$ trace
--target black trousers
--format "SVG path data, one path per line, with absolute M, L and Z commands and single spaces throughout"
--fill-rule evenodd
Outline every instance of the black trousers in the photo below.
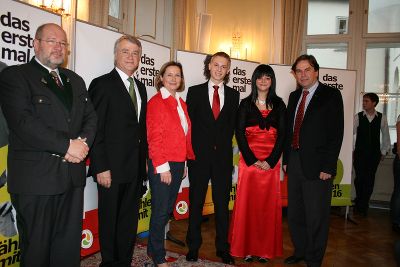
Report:
M 357 211 L 365 214 L 368 212 L 369 202 L 371 196 L 374 188 L 375 176 L 381 157 L 381 153 L 360 153 L 354 152 L 354 162 L 355 176 L 354 183 L 356 192 L 355 207 Z
M 55 266 L 60 267 L 80 267 L 80 257 L 83 205 L 83 187 L 78 188 L 70 188 L 67 192 L 57 195 L 33 195 L 11 194 L 11 201 L 17 213 L 17 224 L 19 233 L 21 253 L 20 267 L 51 267 Z
M 318 177 L 312 180 L 305 178 L 301 165 L 299 153 L 295 151 L 291 151 L 289 165 L 287 166 L 288 176 L 288 224 L 291 237 L 295 250 L 294 255 L 298 257 L 303 257 L 308 265 L 314 267 L 321 266 L 327 244 L 329 231 L 329 223 L 331 199 L 333 179 L 322 180 Z
M 229 217 L 229 204 L 230 192 L 232 184 L 232 168 L 223 167 L 216 161 L 201 161 L 198 160 L 190 162 L 188 171 L 190 184 L 189 191 L 189 225 L 186 240 L 190 251 L 198 251 L 202 243 L 201 229 L 202 217 L 202 213 L 209 182 L 211 178 L 212 190 L 212 199 L 214 206 L 216 230 L 216 236 L 215 245 L 217 251 L 229 251 L 228 237 Z
M 134 246 L 136 240 L 138 221 L 139 197 L 139 183 L 135 181 L 131 183 L 113 183 L 109 189 L 98 185 L 98 207 L 99 233 L 100 249 L 102 258 L 101 267 L 130 267 L 132 259 Z

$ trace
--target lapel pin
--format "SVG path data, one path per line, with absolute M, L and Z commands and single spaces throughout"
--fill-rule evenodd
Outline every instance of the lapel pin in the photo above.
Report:
M 41 81 L 42 83 L 47 85 L 47 81 L 43 78 L 41 78 Z

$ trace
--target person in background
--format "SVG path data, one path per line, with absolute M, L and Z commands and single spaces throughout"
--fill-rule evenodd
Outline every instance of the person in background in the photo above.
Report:
M 253 261 L 255 255 L 259 262 L 265 263 L 277 256 L 282 256 L 282 213 L 280 189 L 280 164 L 279 160 L 283 149 L 285 130 L 285 115 L 286 107 L 281 98 L 276 95 L 276 80 L 274 70 L 269 65 L 260 65 L 253 71 L 250 95 L 241 101 L 238 112 L 236 130 L 235 134 L 240 151 L 237 190 L 231 221 L 229 237 L 231 255 L 238 257 L 244 257 L 247 262 Z
M 0 235 L 7 237 L 11 237 L 17 234 L 17 230 L 15 226 L 15 220 L 14 215 L 12 211 L 13 210 L 12 206 L 11 201 L 7 200 L 8 201 L 0 202 Z M 0 106 L 0 150 L 5 148 L 4 147 L 8 145 L 8 129 L 7 124 Z M 7 179 L 6 172 L 5 168 L 0 170 L 0 189 L 6 185 Z M 8 66 L 0 61 L 0 72 Z M 0 158 L 1 161 L 4 158 Z M 0 156 L 1 157 L 1 152 Z
M 400 233 L 400 162 L 399 158 L 400 152 L 400 115 L 397 117 L 396 128 L 397 141 L 394 143 L 393 152 L 395 156 L 393 163 L 394 186 L 393 191 L 391 198 L 391 210 L 392 228 L 394 232 Z
M 204 83 L 190 87 L 187 96 L 188 111 L 192 124 L 192 135 L 193 149 L 197 159 L 188 161 L 189 173 L 189 224 L 186 239 L 189 250 L 186 256 L 187 261 L 194 262 L 198 260 L 198 252 L 202 244 L 201 227 L 203 218 L 202 213 L 210 178 L 212 185 L 212 199 L 214 204 L 216 232 L 216 254 L 225 264 L 233 264 L 234 260 L 229 253 L 228 235 L 229 221 L 229 201 L 232 184 L 233 156 L 232 141 L 236 120 L 236 116 L 239 100 L 239 92 L 226 85 L 229 79 L 229 73 L 231 62 L 230 56 L 223 52 L 217 52 L 212 56 L 210 61 L 205 67 L 204 74 L 208 81 Z
M 187 110 L 186 104 L 178 92 L 184 91 L 184 81 L 182 65 L 177 62 L 171 61 L 164 64 L 161 68 L 156 80 L 156 88 L 158 92 L 155 96 L 151 98 L 148 104 L 147 117 L 147 138 L 149 146 L 149 155 L 148 168 L 150 188 L 152 197 L 151 206 L 152 213 L 150 220 L 149 234 L 147 252 L 157 266 L 168 266 L 165 258 L 166 252 L 164 247 L 165 231 L 166 224 L 173 209 L 182 180 L 186 175 L 186 168 L 185 163 L 187 159 L 194 160 L 195 156 L 192 149 L 191 140 L 191 124 Z
M 142 49 L 140 41 L 134 37 L 127 34 L 117 39 L 114 46 L 114 60 L 115 68 L 109 73 L 94 79 L 89 86 L 89 94 L 92 100 L 99 118 L 98 130 L 90 156 L 89 175 L 93 176 L 98 185 L 98 209 L 100 250 L 102 258 L 101 267 L 112 266 L 131 266 L 133 251 L 137 233 L 139 202 L 142 195 L 142 181 L 147 179 L 146 166 L 147 155 L 146 120 L 147 95 L 145 85 L 135 78 L 134 74 L 139 65 Z
M 353 133 L 356 137 L 355 146 L 353 154 L 353 162 L 355 173 L 354 183 L 356 192 L 354 211 L 363 216 L 367 216 L 369 205 L 369 201 L 373 191 L 375 179 L 375 175 L 380 161 L 382 161 L 390 149 L 391 147 L 388 125 L 386 116 L 376 110 L 376 107 L 379 102 L 379 97 L 374 93 L 367 93 L 363 95 L 363 110 L 354 116 L 354 122 Z
M 293 255 L 285 259 L 284 264 L 296 264 L 304 259 L 308 267 L 321 267 L 327 244 L 329 231 L 329 221 L 333 180 L 337 170 L 337 163 L 343 139 L 344 127 L 344 112 L 342 96 L 339 90 L 325 85 L 318 81 L 319 75 L 319 65 L 314 56 L 305 54 L 298 57 L 292 66 L 292 71 L 296 79 L 298 88 L 290 94 L 287 109 L 286 141 L 283 157 L 283 169 L 288 173 L 288 225 L 294 248 Z
M 39 267 L 51 266 L 80 267 L 80 257 L 83 205 L 83 194 L 86 181 L 86 167 L 85 160 L 96 133 L 97 117 L 87 93 L 86 87 L 82 78 L 72 71 L 62 68 L 68 49 L 68 43 L 65 31 L 57 24 L 48 23 L 38 27 L 33 43 L 35 56 L 29 63 L 6 68 L 0 74 L 0 103 L 9 128 L 8 164 L 7 169 L 7 185 L 11 200 L 16 211 L 21 253 L 20 266 Z

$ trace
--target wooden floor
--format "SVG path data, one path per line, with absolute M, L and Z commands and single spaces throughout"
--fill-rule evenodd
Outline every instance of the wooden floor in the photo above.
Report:
M 394 258 L 394 242 L 400 239 L 400 234 L 393 232 L 388 210 L 376 209 L 371 209 L 367 218 L 362 217 L 352 216 L 356 224 L 346 220 L 342 214 L 344 213 L 344 208 L 337 208 L 332 210 L 331 215 L 330 233 L 328 245 L 323 264 L 323 267 L 356 267 L 360 266 L 371 267 L 392 267 L 396 266 Z M 203 243 L 199 253 L 199 257 L 217 261 L 220 259 L 215 256 L 214 237 L 215 239 L 214 217 L 210 214 L 208 222 L 203 223 L 202 228 Z M 288 231 L 287 220 L 286 215 L 283 218 L 283 243 L 284 254 L 282 258 L 277 258 L 266 264 L 256 263 L 246 263 L 242 259 L 236 258 L 236 266 L 290 266 L 284 264 L 283 261 L 285 257 L 292 255 L 293 249 Z M 185 240 L 187 225 L 187 220 L 172 221 L 170 225 L 170 230 L 173 235 L 180 240 Z M 186 255 L 187 248 L 176 245 L 170 241 L 166 241 L 166 249 Z M 301 266 L 305 266 L 304 262 L 296 265 L 289 265 L 294 267 Z M 143 243 L 147 240 L 141 240 Z

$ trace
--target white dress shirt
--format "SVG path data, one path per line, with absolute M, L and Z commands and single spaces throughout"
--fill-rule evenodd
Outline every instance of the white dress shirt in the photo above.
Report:
M 224 103 L 224 85 L 222 81 L 220 84 L 215 84 L 210 80 L 209 79 L 208 86 L 208 90 L 210 106 L 212 108 L 213 99 L 214 91 L 215 90 L 213 87 L 214 85 L 218 85 L 219 87 L 218 91 L 220 102 L 220 110 L 222 110 Z
M 134 77 L 133 76 L 129 76 L 121 70 L 119 68 L 115 67 L 116 70 L 120 76 L 129 94 L 130 81 L 129 83 L 128 78 L 131 77 L 134 79 Z M 133 80 L 134 82 L 134 91 L 136 95 L 138 111 L 137 118 L 139 122 L 141 107 L 141 105 L 142 101 L 139 93 L 138 90 L 135 80 Z

